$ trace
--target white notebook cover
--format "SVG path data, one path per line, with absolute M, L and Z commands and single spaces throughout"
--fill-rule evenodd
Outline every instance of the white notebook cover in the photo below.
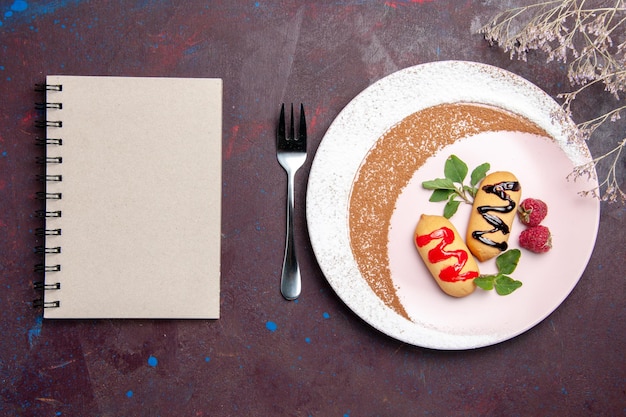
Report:
M 62 127 L 47 126 L 47 138 L 62 138 L 62 145 L 47 145 L 47 157 L 62 156 L 61 164 L 47 164 L 47 175 L 62 175 L 62 181 L 46 182 L 48 193 L 62 193 L 62 199 L 46 201 L 46 211 L 61 210 L 62 217 L 46 218 L 46 229 L 61 229 L 61 236 L 46 236 L 46 247 L 61 247 L 61 254 L 46 254 L 45 265 L 60 265 L 60 271 L 46 272 L 45 284 L 61 283 L 60 290 L 45 290 L 45 303 L 59 301 L 59 307 L 44 309 L 44 318 L 181 318 L 206 319 L 219 318 L 221 207 L 222 79 L 47 76 L 47 85 L 62 85 L 62 91 L 47 91 L 47 102 L 62 103 L 62 109 L 47 109 L 47 121 L 62 121 Z

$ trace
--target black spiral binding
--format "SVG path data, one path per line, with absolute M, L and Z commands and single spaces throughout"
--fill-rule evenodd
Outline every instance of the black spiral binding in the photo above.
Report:
M 61 156 L 48 156 L 48 150 L 50 146 L 56 147 L 63 144 L 61 138 L 51 138 L 47 137 L 47 128 L 62 128 L 63 124 L 61 120 L 50 120 L 46 118 L 35 122 L 35 126 L 46 133 L 43 137 L 38 137 L 35 143 L 40 146 L 46 146 L 46 157 L 37 157 L 36 162 L 40 164 L 61 164 L 63 161 Z M 32 303 L 34 308 L 53 308 L 60 307 L 60 301 L 44 301 L 43 292 L 48 291 L 59 290 L 62 285 L 58 282 L 53 283 L 39 282 L 34 282 L 33 286 L 36 291 L 41 291 L 43 295 Z M 61 264 L 47 265 L 43 262 L 35 265 L 34 272 L 46 274 L 61 271 Z M 35 235 L 44 238 L 44 243 L 47 236 L 60 236 L 63 231 L 59 228 L 49 228 L 36 228 Z M 46 191 L 36 193 L 35 198 L 42 200 L 62 200 L 62 193 Z M 43 255 L 45 261 L 46 254 L 61 254 L 61 247 L 36 246 L 34 252 Z M 62 217 L 62 212 L 58 210 L 36 210 L 35 216 L 45 219 Z M 63 109 L 62 103 L 44 101 L 34 105 L 37 110 L 45 111 L 49 109 Z M 36 84 L 35 88 L 36 92 L 62 91 L 62 85 L 48 84 Z M 38 181 L 45 183 L 63 181 L 62 175 L 41 174 L 36 177 Z

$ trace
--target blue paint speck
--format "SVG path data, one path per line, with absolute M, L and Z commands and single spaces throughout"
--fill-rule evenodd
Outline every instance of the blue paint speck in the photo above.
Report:
M 38 316 L 36 319 L 35 325 L 30 329 L 28 331 L 28 339 L 30 347 L 32 348 L 35 342 L 35 339 L 39 337 L 41 334 L 42 325 L 43 321 L 43 317 Z
M 200 50 L 200 45 L 194 45 L 194 46 L 187 48 L 184 52 L 185 55 L 191 55 L 195 53 L 199 50 Z
M 309 344 L 311 343 L 311 339 L 308 337 L 306 337 L 305 340 L 306 343 Z
M 126 397 L 130 398 L 133 397 L 134 394 L 132 390 L 130 390 L 126 392 Z
M 0 16 L 5 16 L 8 18 L 14 18 L 19 14 L 28 13 L 31 19 L 35 18 L 38 16 L 52 14 L 62 8 L 70 6 L 70 5 L 79 3 L 82 0 L 61 0 L 42 2 L 38 2 L 44 4 L 39 4 L 36 2 L 29 2 L 25 0 L 13 0 L 9 8 L 2 11 Z M 7 22 L 0 21 L 0 28 Z M 5 5 L 10 2 L 4 1 Z
M 566 388 L 564 387 L 562 387 L 561 391 L 563 395 L 568 395 L 568 392 Z
M 210 362 L 211 358 L 207 356 L 204 360 L 206 361 L 204 362 Z
M 275 322 L 271 321 L 267 321 L 266 323 L 266 327 L 269 331 L 273 332 L 277 330 L 277 325 Z
M 148 359 L 148 362 L 147 360 L 148 365 L 152 367 L 156 367 L 158 364 L 158 359 L 155 357 L 151 355 Z
M 329 313 L 325 312 L 324 312 L 322 316 L 323 316 L 324 319 L 329 319 L 330 317 Z
M 26 1 L 22 0 L 15 0 L 11 7 L 11 10 L 17 12 L 21 12 L 25 11 L 28 7 L 28 3 Z

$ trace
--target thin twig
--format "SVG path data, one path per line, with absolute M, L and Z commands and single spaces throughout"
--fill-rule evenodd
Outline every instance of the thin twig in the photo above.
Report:
M 550 0 L 514 8 L 498 13 L 479 31 L 491 45 L 497 45 L 512 58 L 526 61 L 529 52 L 535 50 L 545 53 L 547 62 L 554 60 L 566 64 L 570 58 L 567 74 L 573 90 L 556 95 L 563 100 L 562 107 L 570 116 L 572 102 L 594 85 L 603 84 L 606 91 L 618 101 L 626 90 L 626 36 L 626 1 L 616 0 L 613 7 L 604 6 L 598 7 L 588 6 L 589 2 L 585 0 Z M 599 164 L 608 164 L 608 172 L 597 188 L 584 193 L 604 200 L 626 202 L 626 194 L 620 189 L 618 171 L 620 158 L 624 158 L 623 150 L 626 146 L 626 139 L 622 139 L 609 151 L 595 158 L 587 164 L 576 168 L 572 174 L 574 178 L 591 175 Z M 590 139 L 604 122 L 618 120 L 626 105 L 618 105 L 605 113 L 578 124 L 579 137 Z M 613 37 L 623 37 L 618 43 Z

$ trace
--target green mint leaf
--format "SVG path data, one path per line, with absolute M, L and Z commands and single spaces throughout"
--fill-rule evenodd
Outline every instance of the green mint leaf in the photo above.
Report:
M 444 173 L 445 177 L 457 183 L 463 183 L 468 172 L 468 168 L 466 164 L 455 155 L 452 155 L 446 160 L 444 168 Z
M 455 190 L 455 187 L 453 181 L 447 178 L 438 178 L 433 180 L 425 181 L 422 184 L 423 187 L 430 190 L 444 189 L 451 190 Z
M 503 275 L 498 275 L 494 281 L 495 291 L 500 295 L 507 295 L 513 292 L 522 286 L 522 282 L 515 280 L 509 276 Z
M 472 171 L 471 176 L 470 184 L 474 187 L 478 185 L 485 177 L 490 168 L 490 164 L 488 163 L 483 163 L 477 167 Z
M 518 264 L 522 252 L 518 249 L 511 249 L 499 255 L 496 259 L 496 265 L 500 274 L 511 274 L 516 268 Z
M 443 214 L 445 218 L 450 219 L 456 212 L 460 204 L 460 201 L 456 200 L 454 200 L 454 194 L 448 201 L 445 206 Z
M 474 279 L 474 283 L 480 288 L 488 291 L 493 289 L 494 287 L 494 280 L 496 276 L 494 275 L 482 275 Z
M 464 183 L 468 173 L 468 165 L 455 155 L 451 155 L 445 160 L 444 173 L 444 177 L 422 182 L 422 186 L 426 189 L 433 191 L 429 200 L 431 202 L 442 202 L 448 200 L 444 209 L 444 217 L 449 219 L 456 213 L 461 201 L 471 205 L 476 196 L 478 190 L 476 185 L 485 177 L 487 172 L 490 168 L 490 164 L 484 163 L 476 168 L 472 171 L 471 186 Z
M 449 196 L 454 193 L 454 190 L 444 189 L 435 189 L 431 195 L 429 199 L 430 202 L 439 202 L 448 200 Z

